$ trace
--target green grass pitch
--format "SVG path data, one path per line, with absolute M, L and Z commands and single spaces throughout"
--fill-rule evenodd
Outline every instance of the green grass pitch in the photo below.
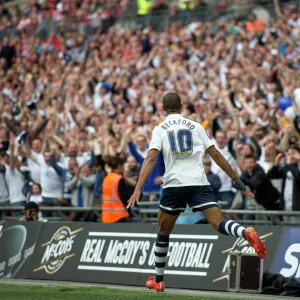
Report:
M 205 297 L 181 295 L 178 294 L 158 293 L 154 291 L 138 291 L 100 287 L 68 287 L 67 282 L 65 286 L 50 286 L 28 285 L 16 285 L 0 284 L 0 299 L 3 300 L 53 300 L 103 300 L 116 300 L 120 299 L 125 300 L 158 300 L 156 299 L 173 300 L 214 300 L 221 299 L 214 297 Z

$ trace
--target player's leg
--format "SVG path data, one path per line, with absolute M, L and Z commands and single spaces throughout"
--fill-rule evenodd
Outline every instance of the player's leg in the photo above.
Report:
M 202 211 L 204 214 L 209 223 L 213 228 L 221 233 L 226 235 L 230 235 L 246 239 L 245 232 L 246 228 L 240 225 L 237 222 L 230 220 L 225 221 L 222 213 L 219 207 L 212 207 Z
M 154 251 L 155 259 L 155 264 L 156 276 L 151 276 L 146 283 L 146 287 L 159 291 L 163 291 L 165 287 L 164 280 L 164 273 L 167 260 L 167 256 L 169 247 L 169 236 L 171 232 L 180 213 L 184 211 L 186 206 L 186 202 L 182 203 L 180 196 L 184 194 L 181 188 L 168 188 L 163 191 L 163 194 L 160 202 L 158 220 L 158 232 Z
M 158 222 L 159 226 L 154 252 L 155 258 L 155 265 L 156 275 L 149 277 L 146 283 L 146 287 L 150 289 L 154 289 L 159 292 L 163 292 L 165 288 L 164 277 L 164 273 L 166 265 L 169 246 L 169 236 L 172 230 L 179 215 L 177 212 L 176 215 L 172 215 L 161 210 L 159 210 Z
M 161 210 L 159 211 L 158 224 L 159 226 L 158 231 L 155 248 L 155 268 L 156 272 L 155 281 L 157 283 L 164 281 L 164 274 L 169 246 L 169 236 L 174 226 L 179 214 L 173 215 L 164 212 Z
M 250 227 L 245 228 L 238 223 L 232 220 L 224 220 L 223 216 L 219 207 L 212 207 L 202 211 L 206 217 L 208 221 L 215 229 L 221 233 L 226 235 L 230 235 L 246 239 L 249 243 L 254 249 L 257 254 L 260 258 L 265 258 L 267 253 L 265 244 L 259 237 L 257 233 L 254 228 Z
M 230 235 L 246 239 L 252 246 L 260 258 L 265 258 L 266 254 L 266 248 L 264 243 L 260 239 L 258 235 L 254 229 L 250 227 L 246 228 L 242 226 L 238 223 L 232 220 L 225 220 L 217 202 L 215 196 L 214 192 L 210 186 L 201 186 L 196 190 L 191 200 L 191 207 L 194 212 L 198 211 L 202 211 L 206 217 L 207 221 L 212 225 L 214 229 L 225 235 Z

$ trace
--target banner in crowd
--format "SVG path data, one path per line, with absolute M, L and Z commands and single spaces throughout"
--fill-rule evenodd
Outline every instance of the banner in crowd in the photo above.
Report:
M 154 248 L 157 230 L 157 226 L 146 224 L 117 224 L 77 223 L 45 223 L 41 225 L 28 223 L 21 225 L 5 223 L 3 232 L 11 227 L 22 226 L 25 230 L 30 231 L 21 249 L 20 271 L 11 273 L 13 278 L 21 278 L 76 281 L 132 285 L 144 285 L 149 275 L 155 275 L 154 260 Z M 221 235 L 207 225 L 181 225 L 176 227 L 170 238 L 170 245 L 167 264 L 165 273 L 168 287 L 213 290 L 218 290 L 222 291 L 227 289 L 227 279 L 228 255 L 230 251 L 254 252 L 251 246 L 245 241 L 234 237 Z M 300 229 L 296 228 L 285 229 L 273 226 L 257 226 L 257 230 L 265 241 L 268 248 L 268 254 L 264 265 L 265 270 L 289 274 L 293 273 L 296 278 L 299 271 L 299 265 L 293 266 L 300 249 L 293 251 L 299 241 Z M 0 254 L 0 262 L 7 261 L 15 256 L 18 248 L 12 253 Z M 34 249 L 34 255 L 26 257 L 25 252 L 31 253 L 29 249 Z M 0 247 L 2 253 L 2 235 L 0 241 Z M 15 243 L 13 237 L 8 243 Z M 18 268 L 17 264 L 14 268 Z

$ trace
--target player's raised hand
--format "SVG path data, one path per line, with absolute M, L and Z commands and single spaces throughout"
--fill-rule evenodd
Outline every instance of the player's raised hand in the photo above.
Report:
M 243 193 L 243 195 L 253 198 L 255 197 L 254 195 L 251 191 L 247 190 L 245 185 L 240 178 L 237 177 L 237 178 L 232 181 L 233 185 L 235 188 Z
M 134 205 L 139 203 L 140 195 L 141 197 L 141 192 L 139 190 L 135 190 L 134 192 L 128 201 L 128 204 L 126 208 L 129 209 L 129 208 L 134 206 Z

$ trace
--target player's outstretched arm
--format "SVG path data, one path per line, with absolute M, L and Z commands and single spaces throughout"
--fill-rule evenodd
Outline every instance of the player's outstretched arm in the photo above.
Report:
M 250 196 L 248 197 L 254 198 L 254 194 L 248 190 L 246 188 L 244 184 L 241 180 L 242 179 L 238 178 L 236 173 L 224 157 L 215 147 L 216 146 L 212 146 L 208 148 L 207 148 L 206 152 L 216 163 L 232 180 L 233 184 L 238 190 L 242 191 L 245 196 Z
M 131 197 L 128 201 L 127 210 L 129 207 L 133 207 L 137 202 L 138 204 L 141 194 L 141 190 L 154 167 L 158 156 L 160 151 L 156 149 L 152 149 L 148 152 L 147 156 L 144 161 L 142 167 L 137 184 L 135 188 L 134 192 Z

